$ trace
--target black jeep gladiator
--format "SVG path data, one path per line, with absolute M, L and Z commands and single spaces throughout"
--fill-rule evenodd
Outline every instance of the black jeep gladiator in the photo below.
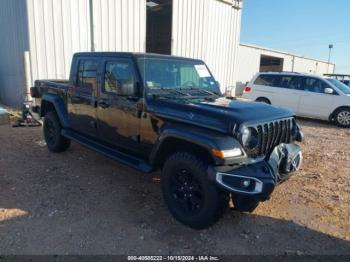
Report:
M 69 81 L 49 80 L 37 80 L 30 93 L 37 100 L 33 111 L 44 117 L 43 133 L 48 149 L 53 152 L 62 152 L 68 148 L 72 140 L 145 173 L 161 169 L 161 184 L 164 199 L 170 211 L 177 220 L 188 226 L 199 229 L 205 228 L 215 223 L 223 214 L 231 198 L 236 211 L 252 212 L 260 202 L 268 199 L 277 184 L 283 182 L 300 167 L 302 158 L 301 149 L 295 142 L 302 142 L 303 136 L 296 122 L 294 114 L 284 109 L 261 103 L 226 99 L 222 96 L 217 82 L 204 62 L 200 60 L 152 54 L 126 53 L 97 53 L 77 53 L 73 57 Z

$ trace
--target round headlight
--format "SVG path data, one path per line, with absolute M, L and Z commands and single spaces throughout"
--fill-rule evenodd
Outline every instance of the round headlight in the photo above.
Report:
M 251 127 L 247 128 L 245 128 L 242 130 L 242 134 L 241 138 L 243 146 L 249 149 L 254 149 L 258 146 L 259 142 L 259 135 L 256 129 Z

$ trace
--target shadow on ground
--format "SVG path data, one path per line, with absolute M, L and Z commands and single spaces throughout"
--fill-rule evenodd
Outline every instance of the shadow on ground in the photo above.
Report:
M 163 203 L 159 182 L 159 173 L 152 176 L 144 175 L 75 144 L 67 152 L 60 154 L 49 153 L 41 143 L 40 128 L 30 129 L 11 129 L 0 127 L 0 152 L 0 254 L 175 254 L 214 254 L 218 255 L 245 254 L 350 254 L 350 242 L 322 233 L 283 218 L 275 218 L 253 214 L 244 214 L 230 211 L 215 225 L 207 230 L 196 231 L 182 225 L 174 220 Z

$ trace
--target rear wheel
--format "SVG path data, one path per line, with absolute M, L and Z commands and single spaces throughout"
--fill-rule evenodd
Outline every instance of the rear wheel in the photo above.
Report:
M 161 179 L 163 195 L 166 203 L 171 213 L 178 221 L 195 229 L 203 229 L 209 227 L 219 220 L 227 208 L 229 199 L 228 194 L 220 190 L 207 179 L 207 165 L 201 160 L 192 154 L 184 152 L 178 152 L 170 156 L 164 165 Z
M 258 102 L 266 103 L 267 104 L 271 104 L 271 101 L 270 103 L 269 99 L 262 97 L 258 98 L 255 100 Z
M 341 127 L 350 127 L 350 108 L 341 108 L 337 110 L 334 115 L 335 116 L 334 119 L 336 124 Z
M 49 150 L 53 152 L 62 152 L 66 150 L 67 150 L 70 145 L 70 140 L 66 138 L 61 135 L 61 130 L 62 128 L 55 112 L 51 111 L 46 114 L 44 120 L 44 124 L 43 128 L 44 136 L 45 141 Z

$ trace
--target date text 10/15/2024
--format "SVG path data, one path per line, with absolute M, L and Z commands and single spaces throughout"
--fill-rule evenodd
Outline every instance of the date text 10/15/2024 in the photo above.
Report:
M 128 261 L 219 261 L 220 259 L 216 256 L 201 255 L 199 256 L 129 256 L 127 257 Z

